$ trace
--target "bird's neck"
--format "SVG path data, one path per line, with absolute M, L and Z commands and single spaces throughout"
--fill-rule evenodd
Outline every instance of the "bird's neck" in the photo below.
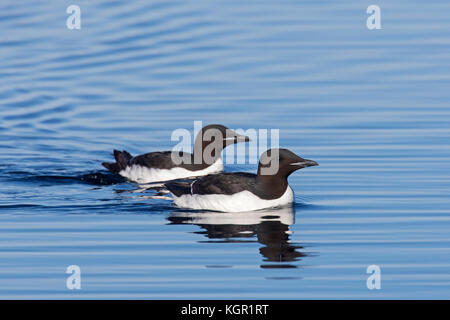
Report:
M 274 194 L 277 198 L 282 196 L 286 191 L 289 185 L 288 184 L 287 177 L 285 177 L 277 175 L 261 175 L 258 171 L 257 179 L 257 183 L 260 189 L 265 192 L 268 193 Z
M 221 153 L 224 147 L 221 145 L 214 144 L 214 142 L 206 141 L 195 141 L 193 152 L 193 156 L 194 164 L 209 165 L 215 162 L 221 157 Z

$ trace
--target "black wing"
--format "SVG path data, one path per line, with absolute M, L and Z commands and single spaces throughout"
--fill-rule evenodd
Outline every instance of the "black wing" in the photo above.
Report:
M 185 194 L 191 194 L 191 183 L 193 182 L 187 183 L 189 182 L 168 182 L 170 183 L 166 183 L 165 186 L 168 190 L 176 196 L 179 197 Z
M 131 165 L 136 164 L 134 165 L 139 165 L 151 168 L 164 169 L 170 169 L 177 166 L 177 165 L 173 163 L 172 158 L 172 151 L 164 151 L 162 152 L 153 152 L 137 156 L 131 159 L 130 163 Z M 189 153 L 177 152 L 181 158 L 186 154 L 190 156 L 192 155 Z
M 256 181 L 256 175 L 250 173 L 237 172 L 233 173 L 228 173 L 214 174 L 203 177 L 196 180 L 192 185 L 192 194 L 224 194 L 229 195 L 240 192 L 246 190 L 255 193 L 257 188 Z

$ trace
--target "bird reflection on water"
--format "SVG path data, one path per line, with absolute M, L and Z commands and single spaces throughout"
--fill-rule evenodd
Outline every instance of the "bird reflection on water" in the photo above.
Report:
M 180 211 L 172 212 L 167 219 L 173 224 L 191 224 L 196 225 L 203 229 L 194 233 L 203 235 L 211 240 L 201 241 L 198 242 L 213 243 L 231 243 L 258 242 L 262 245 L 259 250 L 260 254 L 264 257 L 261 268 L 298 268 L 293 262 L 301 260 L 307 254 L 301 251 L 303 247 L 290 241 L 291 232 L 289 228 L 294 222 L 294 211 L 291 205 L 287 207 L 277 208 L 248 212 L 227 213 L 221 212 L 208 212 Z M 254 239 L 256 235 L 256 242 Z

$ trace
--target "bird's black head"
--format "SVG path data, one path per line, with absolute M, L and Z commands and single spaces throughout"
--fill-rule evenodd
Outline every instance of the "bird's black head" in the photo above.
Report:
M 293 172 L 299 169 L 312 166 L 316 166 L 319 164 L 312 160 L 304 159 L 287 149 L 281 149 L 276 148 L 268 150 L 261 155 L 259 164 L 258 169 L 258 175 L 265 175 L 278 176 L 282 178 L 286 178 Z
M 201 152 L 204 162 L 214 162 L 216 158 L 220 157 L 221 151 L 229 145 L 234 144 L 241 142 L 248 142 L 252 140 L 248 136 L 242 135 L 222 125 L 218 124 L 211 124 L 203 127 L 196 137 L 194 145 L 194 153 Z

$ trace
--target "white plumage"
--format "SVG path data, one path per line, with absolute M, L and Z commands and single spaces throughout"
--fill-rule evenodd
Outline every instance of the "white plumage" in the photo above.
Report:
M 284 194 L 280 198 L 268 200 L 262 199 L 251 192 L 246 190 L 231 195 L 219 194 L 209 194 L 205 195 L 197 194 L 186 194 L 179 197 L 173 195 L 174 199 L 174 204 L 182 208 L 188 208 L 198 210 L 209 210 L 227 212 L 240 212 L 257 210 L 274 207 L 286 205 L 294 201 L 294 194 L 291 188 L 288 186 Z
M 179 179 L 201 176 L 209 174 L 221 172 L 224 168 L 222 159 L 218 158 L 215 162 L 206 168 L 201 170 L 193 171 L 188 170 L 180 167 L 176 167 L 171 169 L 167 169 L 149 168 L 144 166 L 136 165 L 128 166 L 124 169 L 119 172 L 120 175 L 130 180 L 141 184 L 172 180 Z

